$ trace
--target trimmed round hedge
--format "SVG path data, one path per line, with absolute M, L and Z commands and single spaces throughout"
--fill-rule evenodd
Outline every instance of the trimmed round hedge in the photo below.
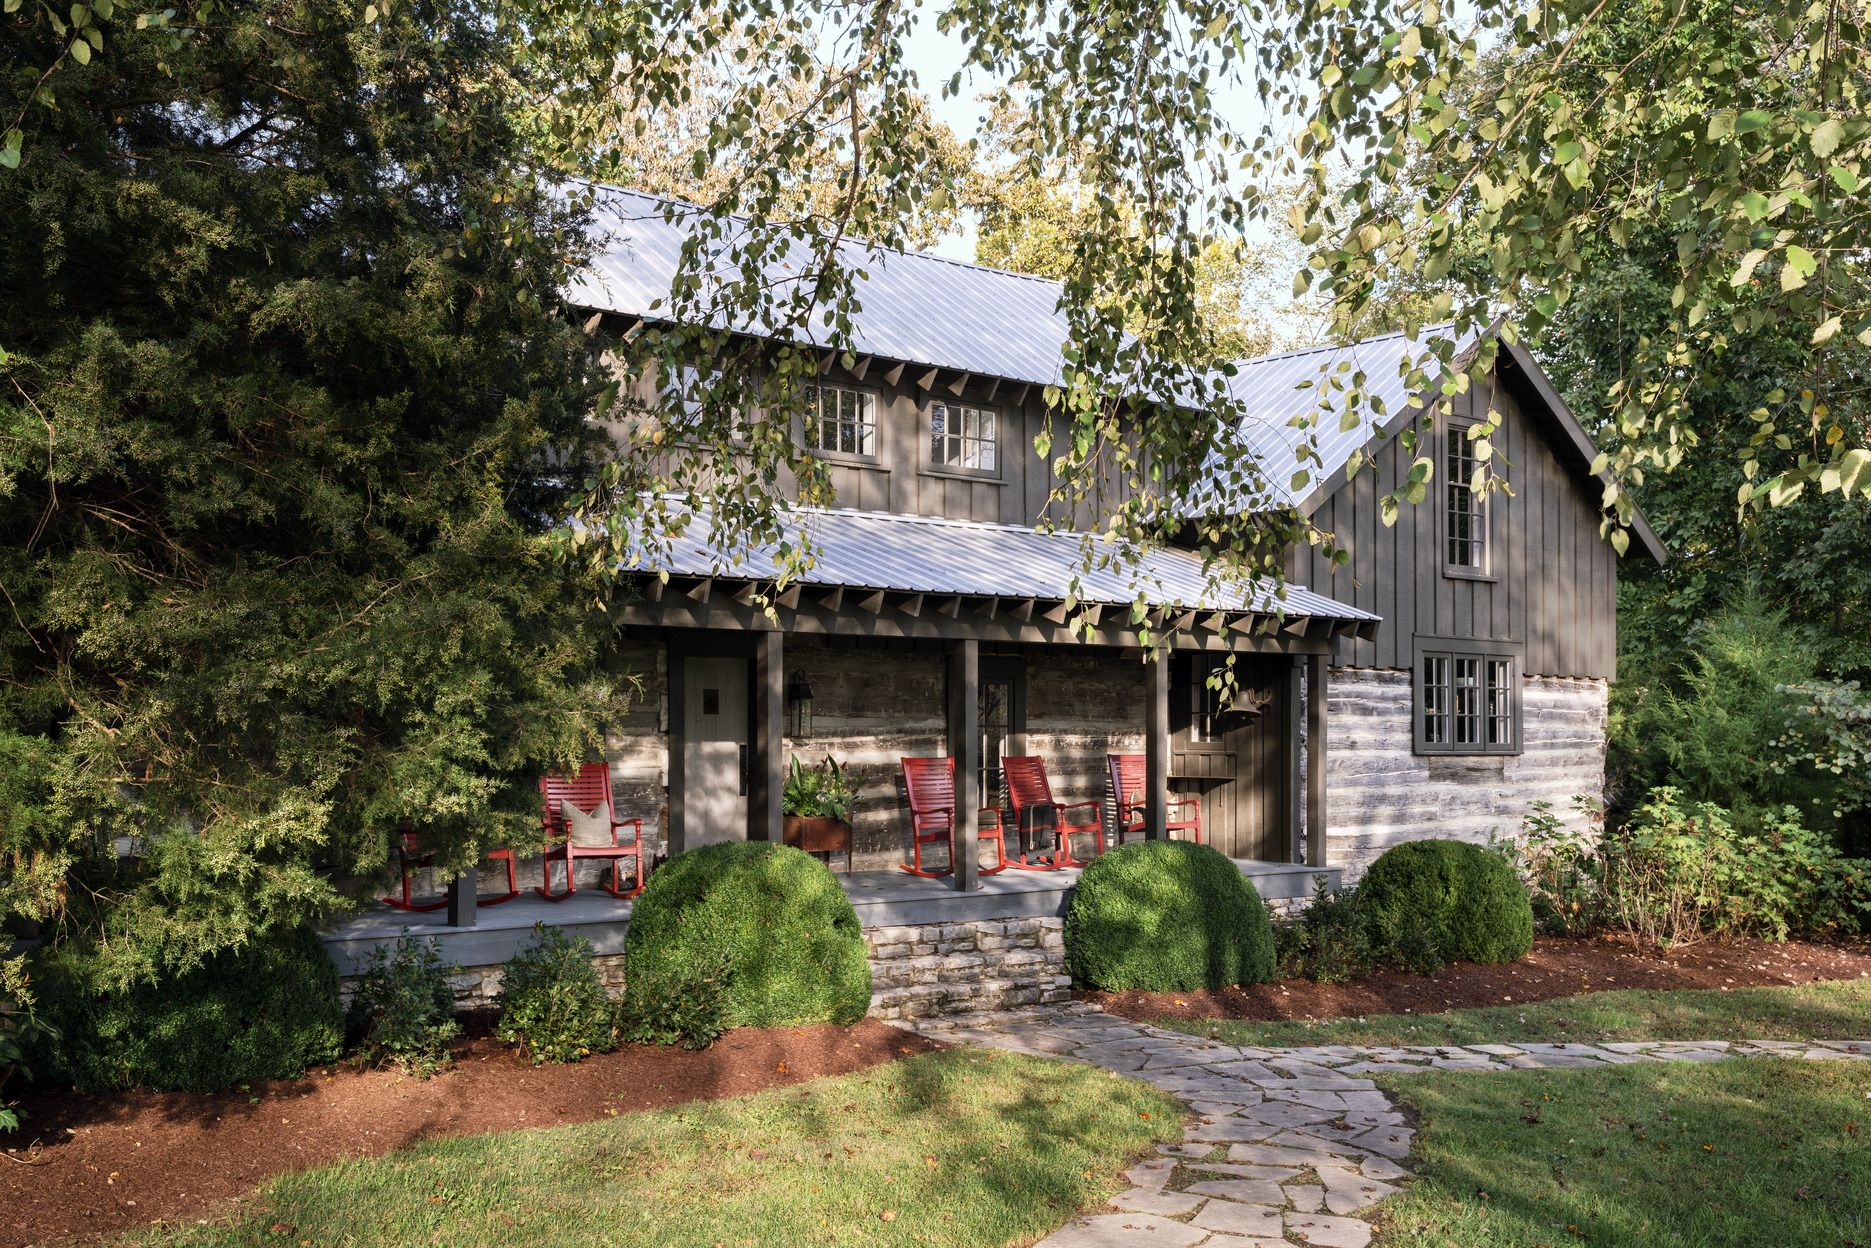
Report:
M 1357 897 L 1376 956 L 1426 973 L 1456 959 L 1494 964 L 1515 961 L 1527 955 L 1532 945 L 1534 920 L 1526 888 L 1505 858 L 1471 843 L 1432 839 L 1403 843 L 1387 851 L 1372 864 L 1358 884 Z
M 1117 846 L 1088 864 L 1080 877 L 1064 922 L 1066 968 L 1078 985 L 1112 991 L 1213 989 L 1271 979 L 1274 968 L 1274 943 L 1268 914 L 1256 890 L 1235 864 L 1215 849 L 1191 842 L 1160 840 Z
M 724 977 L 723 1026 L 790 1026 L 824 1022 L 848 1024 L 862 1020 L 870 1005 L 871 977 L 867 953 L 853 905 L 827 866 L 802 850 L 774 843 L 732 842 L 701 847 L 676 856 L 652 874 L 634 906 L 626 941 L 626 1013 L 654 1012 L 660 987 L 719 971 Z
M 35 1074 L 61 1076 L 85 1092 L 133 1088 L 210 1092 L 261 1079 L 298 1077 L 309 1066 L 339 1057 L 345 1028 L 338 973 L 314 931 L 306 928 L 261 937 L 217 955 L 187 974 L 136 985 L 126 991 L 100 993 L 89 989 L 83 957 L 68 951 L 53 951 L 34 959 L 37 1012 L 58 1032 L 33 1059 Z

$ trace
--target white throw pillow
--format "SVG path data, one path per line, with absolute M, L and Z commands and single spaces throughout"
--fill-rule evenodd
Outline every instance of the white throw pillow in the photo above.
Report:
M 559 804 L 561 814 L 569 833 L 571 843 L 579 847 L 614 847 L 611 825 L 611 813 L 608 804 L 601 804 L 592 812 L 588 814 L 569 801 L 561 800 Z

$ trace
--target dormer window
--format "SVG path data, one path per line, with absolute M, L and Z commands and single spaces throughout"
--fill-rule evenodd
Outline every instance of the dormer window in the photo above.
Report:
M 1469 426 L 1450 426 L 1445 433 L 1444 474 L 1446 565 L 1451 572 L 1483 576 L 1488 572 L 1487 521 L 1484 501 L 1473 486 L 1478 463 Z
M 805 417 L 804 443 L 809 450 L 872 457 L 877 453 L 876 397 L 868 392 L 839 386 L 821 385 L 815 388 L 815 395 Z
M 937 402 L 930 405 L 930 462 L 934 467 L 986 471 L 998 471 L 998 413 L 996 409 L 949 402 Z

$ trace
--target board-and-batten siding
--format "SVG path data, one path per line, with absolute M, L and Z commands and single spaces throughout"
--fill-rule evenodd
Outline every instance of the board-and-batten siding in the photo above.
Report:
M 1497 460 L 1505 459 L 1509 493 L 1497 490 L 1488 497 L 1492 579 L 1446 576 L 1441 439 L 1447 417 L 1438 414 L 1434 445 L 1438 472 L 1422 505 L 1403 505 L 1394 526 L 1383 525 L 1378 500 L 1408 474 L 1411 458 L 1394 436 L 1376 452 L 1376 474 L 1367 467 L 1320 504 L 1312 518 L 1352 555 L 1347 566 L 1334 570 L 1318 547 L 1296 551 L 1287 572 L 1298 583 L 1384 617 L 1376 639 L 1341 641 L 1337 662 L 1343 666 L 1410 670 L 1418 635 L 1502 640 L 1522 645 L 1526 675 L 1610 680 L 1615 674 L 1615 552 L 1599 533 L 1598 486 L 1561 460 L 1536 420 L 1527 413 L 1519 387 L 1504 378 L 1492 397 L 1503 424 L 1493 441 Z M 1484 387 L 1454 400 L 1457 420 L 1485 414 L 1490 399 Z
M 873 462 L 846 455 L 826 455 L 838 508 L 1030 526 L 1049 516 L 1066 527 L 1098 528 L 1120 490 L 1105 481 L 1074 519 L 1051 502 L 1051 493 L 1060 483 L 1049 459 L 1036 454 L 1033 441 L 1045 425 L 1046 413 L 1041 387 L 972 379 L 957 396 L 945 384 L 926 392 L 913 382 L 914 369 L 906 370 L 893 386 L 874 368 L 861 381 L 836 365 L 824 374 L 824 383 L 866 391 L 876 398 L 878 452 Z M 928 464 L 930 405 L 941 402 L 991 407 L 999 414 L 999 468 L 994 474 L 948 471 Z M 629 378 L 614 355 L 608 366 L 625 381 L 637 418 L 648 419 L 659 405 L 654 365 L 637 378 Z M 790 496 L 794 482 L 783 475 L 780 490 Z

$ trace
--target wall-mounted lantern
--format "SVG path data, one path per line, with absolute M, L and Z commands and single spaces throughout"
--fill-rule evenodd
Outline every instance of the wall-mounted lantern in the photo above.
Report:
M 784 690 L 784 702 L 789 718 L 789 736 L 796 738 L 808 737 L 812 734 L 813 720 L 813 690 L 808 675 L 802 671 L 795 671 L 789 674 Z

